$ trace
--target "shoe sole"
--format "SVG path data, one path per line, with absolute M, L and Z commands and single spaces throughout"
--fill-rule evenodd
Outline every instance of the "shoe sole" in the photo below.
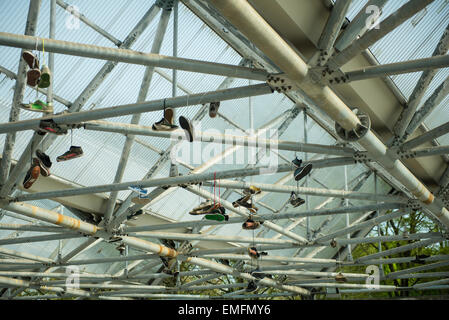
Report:
M 186 137 L 188 141 L 193 142 L 193 131 L 192 127 L 190 123 L 185 117 L 181 116 L 179 119 L 180 126 L 187 132 Z
M 78 155 L 77 155 L 69 157 L 65 157 L 61 158 L 59 157 L 57 158 L 57 162 L 61 162 L 66 161 L 77 158 L 81 157 L 84 154 L 80 154 Z
M 164 117 L 170 124 L 174 124 L 173 123 L 174 112 L 172 108 L 166 108 L 164 112 Z
M 25 189 L 29 189 L 34 183 L 38 178 L 40 174 L 40 168 L 37 164 L 37 166 L 35 166 L 31 169 L 30 170 L 30 178 L 26 183 L 25 181 L 24 185 L 23 185 Z
M 306 164 L 308 165 L 304 166 L 302 170 L 296 174 L 295 175 L 295 180 L 298 181 L 300 180 L 310 173 L 312 169 L 312 164 Z
M 37 69 L 32 69 L 27 72 L 27 84 L 32 87 L 35 87 L 37 84 L 38 86 L 39 79 L 41 75 L 40 71 Z
M 39 68 L 39 61 L 36 56 L 29 51 L 24 51 L 22 55 L 23 58 L 27 63 L 30 69 L 37 68 Z

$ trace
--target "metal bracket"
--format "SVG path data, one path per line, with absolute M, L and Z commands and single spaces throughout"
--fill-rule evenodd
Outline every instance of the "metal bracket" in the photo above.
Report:
M 416 199 L 409 199 L 407 203 L 407 208 L 408 208 L 415 211 L 417 210 L 421 210 L 422 209 L 422 205 L 420 201 Z
M 272 74 L 268 76 L 267 81 L 268 85 L 272 88 L 273 92 L 276 91 L 280 93 L 282 92 L 286 92 L 290 91 L 295 90 L 297 89 L 294 83 L 284 74 Z
M 365 136 L 369 132 L 371 128 L 371 121 L 369 115 L 357 108 L 352 109 L 352 110 L 358 118 L 360 120 L 360 124 L 357 125 L 357 127 L 349 131 L 340 126 L 337 122 L 335 125 L 335 129 L 338 136 L 343 140 L 349 142 L 355 142 L 359 140 Z
M 355 151 L 353 157 L 357 164 L 358 163 L 365 163 L 370 162 L 370 159 L 368 157 L 368 153 L 365 151 Z
M 174 5 L 174 2 L 178 0 L 156 0 L 155 4 L 161 8 L 167 11 L 171 11 Z

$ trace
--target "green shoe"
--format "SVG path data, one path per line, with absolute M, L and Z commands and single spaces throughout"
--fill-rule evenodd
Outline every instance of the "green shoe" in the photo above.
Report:
M 227 215 L 217 214 L 208 214 L 204 217 L 208 220 L 223 221 L 228 221 L 229 217 Z
M 41 88 L 47 88 L 50 86 L 51 78 L 51 72 L 47 65 L 44 65 L 41 70 L 41 75 L 38 83 L 38 87 Z
M 46 103 L 40 100 L 36 100 L 34 103 L 24 104 L 22 104 L 20 105 L 22 109 L 35 112 L 49 113 L 53 113 L 53 105 L 50 103 Z

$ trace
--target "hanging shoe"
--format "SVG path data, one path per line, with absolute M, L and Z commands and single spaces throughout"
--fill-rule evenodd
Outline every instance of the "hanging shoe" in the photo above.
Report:
M 257 250 L 256 247 L 249 247 L 248 250 L 248 255 L 253 259 L 257 259 L 261 256 L 260 255 Z
M 20 107 L 25 110 L 29 111 L 47 113 L 53 113 L 53 107 L 52 103 L 46 103 L 40 100 L 36 100 L 35 102 L 27 104 L 20 104 Z
M 81 147 L 77 146 L 71 146 L 69 150 L 63 154 L 57 157 L 57 162 L 60 162 L 69 160 L 80 157 L 83 155 L 83 151 Z
M 169 124 L 174 125 L 174 112 L 172 108 L 167 108 L 165 109 L 164 110 L 164 119 L 166 119 L 167 120 Z M 175 127 L 177 127 L 176 125 Z
M 29 189 L 38 178 L 40 174 L 40 169 L 37 158 L 33 158 L 33 163 L 26 175 L 23 182 L 23 186 L 25 189 Z
M 22 54 L 23 59 L 26 61 L 30 69 L 38 68 L 39 70 L 39 61 L 37 57 L 30 51 L 24 51 Z
M 41 71 L 38 69 L 30 69 L 27 73 L 27 85 L 32 86 L 30 87 L 35 87 L 39 82 L 41 74 Z
M 218 112 L 218 110 L 220 106 L 220 102 L 211 102 L 209 105 L 209 115 L 211 118 L 215 118 Z
M 153 124 L 152 129 L 155 131 L 172 131 L 178 128 L 178 126 L 171 124 L 167 119 L 163 118 L 162 120 Z
M 142 215 L 143 214 L 143 210 L 139 210 L 135 212 L 135 213 L 128 216 L 127 215 L 127 220 L 136 220 L 138 216 Z
M 247 206 L 251 207 L 248 202 L 248 201 L 251 197 L 252 196 L 248 194 L 244 196 L 237 200 L 232 203 L 235 208 L 236 208 L 240 206 L 249 207 Z
M 257 187 L 251 185 L 250 187 L 243 190 L 243 193 L 246 195 L 250 194 L 252 195 L 256 195 L 261 193 L 261 189 Z
M 139 186 L 133 185 L 132 185 L 128 187 L 128 189 L 138 194 L 143 196 L 148 195 L 149 191 L 148 190 L 143 188 Z
M 294 192 L 292 192 L 291 195 L 290 200 L 290 204 L 295 208 L 304 204 L 305 202 L 305 200 L 297 196 L 298 195 Z
M 255 282 L 254 281 L 250 281 L 249 283 L 248 281 L 248 285 L 246 289 L 244 290 L 247 292 L 254 292 L 258 288 Z
M 259 221 L 254 221 L 251 219 L 247 219 L 247 221 L 246 221 L 242 224 L 242 228 L 245 230 L 255 230 L 259 228 L 261 224 Z
M 126 248 L 124 243 L 121 243 L 120 245 L 115 248 L 119 251 L 120 255 L 123 255 L 125 252 Z
M 300 180 L 310 173 L 312 169 L 312 164 L 309 163 L 304 166 L 297 168 L 294 173 L 295 180 L 298 181 Z
M 38 83 L 38 87 L 41 88 L 47 88 L 50 86 L 51 80 L 51 72 L 48 66 L 47 65 L 43 65 L 41 71 L 40 78 Z
M 191 215 L 200 215 L 209 213 L 209 211 L 214 205 L 212 201 L 210 200 L 206 200 L 208 201 L 203 202 L 198 206 L 193 209 L 188 213 Z
M 181 128 L 183 128 L 186 133 L 186 137 L 189 142 L 193 142 L 194 138 L 193 133 L 193 127 L 190 121 L 186 118 L 182 116 L 180 118 L 179 116 L 179 121 Z
M 39 126 L 39 130 L 42 131 L 55 134 L 58 135 L 63 135 L 67 134 L 67 129 L 63 128 L 56 123 L 51 119 L 47 120 L 41 120 Z
M 205 215 L 205 219 L 209 220 L 222 221 L 228 221 L 230 216 L 219 213 L 210 213 L 212 214 L 207 214 Z
M 338 283 L 346 283 L 347 281 L 346 277 L 344 277 L 344 276 L 341 272 L 337 274 L 335 278 L 335 281 Z
M 336 248 L 337 246 L 337 242 L 334 238 L 330 243 L 330 244 L 332 248 Z
M 301 167 L 303 161 L 300 159 L 299 159 L 296 157 L 292 162 L 295 166 L 299 168 L 300 167 Z
M 48 155 L 47 155 L 39 149 L 37 149 L 36 152 L 36 154 L 38 162 L 40 169 L 40 173 L 45 177 L 51 176 L 50 175 L 50 170 L 49 170 L 52 164 L 52 163 Z

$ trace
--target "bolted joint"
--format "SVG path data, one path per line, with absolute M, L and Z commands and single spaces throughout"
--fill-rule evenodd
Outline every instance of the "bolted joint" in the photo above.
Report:
M 414 211 L 421 210 L 422 208 L 421 202 L 419 200 L 415 199 L 409 199 L 407 203 L 407 208 L 408 208 Z
M 173 7 L 176 0 L 157 0 L 155 3 L 156 5 L 162 9 L 167 11 L 171 11 Z
M 361 122 L 356 127 L 350 130 L 345 129 L 337 123 L 335 123 L 335 127 L 337 135 L 343 140 L 347 142 L 355 142 L 361 139 L 370 131 L 371 127 L 371 121 L 369 115 L 357 108 L 351 109 Z
M 271 88 L 273 92 L 276 91 L 279 93 L 288 92 L 297 89 L 294 83 L 284 74 L 270 74 L 267 78 L 267 83 Z
M 353 157 L 356 163 L 366 163 L 370 161 L 370 159 L 368 157 L 368 153 L 365 151 L 355 151 Z

